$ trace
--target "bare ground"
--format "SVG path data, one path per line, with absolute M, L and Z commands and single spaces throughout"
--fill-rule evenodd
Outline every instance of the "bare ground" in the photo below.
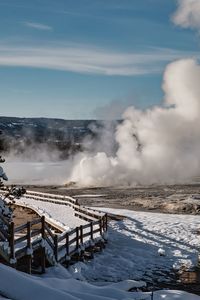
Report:
M 198 195 L 200 195 L 200 184 L 185 184 L 183 185 L 169 185 L 130 187 L 95 187 L 87 188 L 56 186 L 26 186 L 27 189 L 51 193 L 57 193 L 74 197 L 79 200 L 80 204 L 89 206 L 104 207 L 119 208 L 145 211 L 149 211 L 169 213 L 175 213 L 198 214 L 200 213 L 200 196 L 198 200 Z M 196 194 L 196 198 L 192 197 Z

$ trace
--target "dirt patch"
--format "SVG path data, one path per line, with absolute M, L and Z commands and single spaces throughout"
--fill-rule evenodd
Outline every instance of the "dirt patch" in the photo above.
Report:
M 33 211 L 31 209 L 23 207 L 13 204 L 11 204 L 11 208 L 13 211 L 13 220 L 14 222 L 16 227 L 17 227 L 26 223 L 30 221 L 30 222 L 36 219 L 38 219 L 39 216 Z

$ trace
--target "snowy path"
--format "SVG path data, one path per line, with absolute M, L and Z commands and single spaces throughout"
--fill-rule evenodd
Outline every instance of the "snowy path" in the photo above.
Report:
M 65 205 L 58 204 L 47 202 L 40 201 L 33 199 L 23 197 L 16 201 L 19 205 L 20 203 L 24 204 L 24 203 L 32 206 L 38 210 L 41 213 L 50 217 L 60 225 L 66 230 L 69 230 L 81 225 L 87 224 L 87 222 L 79 218 L 74 215 L 75 211 L 70 207 Z
M 126 218 L 121 221 L 113 221 L 110 223 L 109 236 L 109 242 L 103 254 L 96 255 L 93 261 L 87 264 L 79 263 L 72 267 L 71 272 L 75 273 L 77 278 L 84 278 L 91 282 L 96 280 L 103 281 L 116 281 L 128 279 L 143 280 L 150 281 L 154 278 L 163 281 L 169 281 L 170 277 L 170 273 L 172 269 L 179 269 L 182 265 L 190 267 L 197 263 L 198 250 L 200 246 L 200 235 L 197 234 L 197 230 L 200 229 L 200 220 L 199 216 L 173 215 L 155 213 L 137 212 L 126 210 L 106 209 L 100 209 L 111 213 L 124 215 Z M 165 252 L 165 256 L 160 256 L 158 251 L 160 249 Z

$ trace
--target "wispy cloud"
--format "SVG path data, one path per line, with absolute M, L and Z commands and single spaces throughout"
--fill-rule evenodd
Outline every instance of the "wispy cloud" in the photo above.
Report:
M 48 31 L 53 29 L 52 27 L 45 24 L 32 22 L 23 22 L 23 24 L 27 27 L 28 27 L 38 30 L 46 30 Z
M 22 46 L 10 44 L 0 44 L 0 66 L 37 68 L 57 70 L 68 71 L 79 73 L 92 74 L 130 76 L 147 74 L 158 73 L 162 71 L 166 63 L 182 57 L 198 57 L 199 53 L 194 53 L 181 51 L 170 49 L 150 48 L 142 52 L 141 51 L 129 53 L 123 52 L 110 51 L 100 48 L 81 45 L 78 44 L 54 46 L 53 44 L 41 47 L 42 46 Z

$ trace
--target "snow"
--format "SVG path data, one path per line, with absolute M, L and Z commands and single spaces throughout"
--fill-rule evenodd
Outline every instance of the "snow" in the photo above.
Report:
M 200 221 L 198 216 L 173 215 L 102 208 L 101 211 L 124 216 L 123 220 L 110 222 L 108 243 L 104 251 L 98 254 L 96 253 L 94 259 L 86 263 L 80 262 L 70 267 L 68 270 L 58 264 L 54 267 L 47 269 L 47 273 L 38 277 L 19 272 L 9 267 L 0 264 L 0 295 L 1 295 L 13 300 L 42 300 L 46 299 L 51 300 L 127 300 L 136 299 L 138 300 L 151 299 L 151 293 L 147 292 L 142 292 L 140 289 L 153 280 L 165 281 L 169 281 L 174 269 L 180 269 L 183 264 L 189 268 L 193 266 L 197 263 L 200 240 L 200 236 L 195 233 L 200 227 Z M 72 228 L 86 223 L 74 215 L 74 210 L 68 206 L 39 201 L 32 199 L 22 198 L 16 202 L 25 203 L 38 209 L 39 212 L 49 216 L 57 222 L 62 223 L 63 228 Z M 194 295 L 181 291 L 164 290 L 153 292 L 153 300 L 200 300 L 199 296 Z M 127 292 L 133 288 L 135 292 Z
M 151 299 L 151 293 L 135 292 L 128 292 L 127 290 L 134 287 L 138 283 L 127 281 L 113 285 L 109 285 L 98 287 L 88 283 L 79 281 L 71 278 L 67 270 L 60 266 L 54 268 L 53 275 L 51 272 L 43 277 L 39 277 L 31 276 L 27 274 L 19 272 L 9 267 L 0 264 L 0 272 L 1 276 L 0 285 L 0 291 L 1 295 L 17 300 L 42 300 L 46 299 L 51 300 L 123 300 L 139 299 L 137 300 Z M 174 300 L 172 299 L 181 300 L 199 300 L 200 297 L 180 291 L 167 291 L 163 290 L 154 292 L 154 300 Z M 54 277 L 56 270 L 60 277 Z
M 104 197 L 107 195 L 105 194 L 82 194 L 78 195 L 74 195 L 73 197 L 76 198 L 95 198 Z
M 71 207 L 64 205 L 47 202 L 40 201 L 30 198 L 21 197 L 20 199 L 16 201 L 19 204 L 25 204 L 36 209 L 40 214 L 45 215 L 49 218 L 51 218 L 65 230 L 69 230 L 81 225 L 87 224 L 87 222 L 79 218 L 74 215 L 75 212 Z
M 78 278 L 86 280 L 90 282 L 101 281 L 107 281 L 116 282 L 127 279 L 144 280 L 147 282 L 152 282 L 152 278 L 155 280 L 166 282 L 170 281 L 174 274 L 174 270 L 179 270 L 182 266 L 189 268 L 197 264 L 200 241 L 200 236 L 195 233 L 200 227 L 200 220 L 199 216 L 171 215 L 167 214 L 143 212 L 137 212 L 133 211 L 102 208 L 101 211 L 125 216 L 123 220 L 110 222 L 108 243 L 103 253 L 95 255 L 94 259 L 86 264 L 80 262 L 70 268 L 71 273 Z M 159 255 L 161 250 L 166 255 Z

